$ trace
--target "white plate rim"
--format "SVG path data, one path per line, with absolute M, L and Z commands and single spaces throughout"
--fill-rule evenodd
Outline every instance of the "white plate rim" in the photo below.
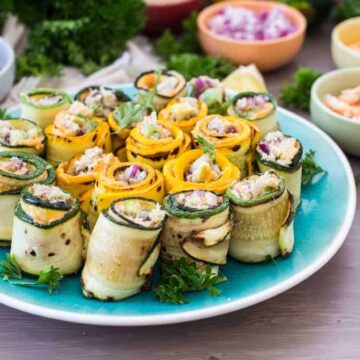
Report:
M 156 315 L 111 315 L 85 314 L 48 308 L 38 305 L 28 303 L 5 294 L 0 293 L 0 303 L 18 310 L 35 315 L 47 318 L 82 324 L 112 326 L 143 326 L 171 324 L 194 321 L 213 317 L 233 312 L 262 302 L 278 295 L 297 285 L 305 280 L 322 268 L 337 252 L 344 242 L 350 230 L 355 215 L 357 198 L 356 193 L 356 189 L 353 172 L 348 160 L 343 152 L 335 142 L 324 132 L 309 121 L 298 115 L 279 106 L 279 112 L 297 119 L 301 123 L 324 138 L 334 150 L 341 160 L 345 168 L 350 192 L 349 199 L 349 203 L 343 224 L 337 233 L 333 238 L 331 243 L 322 254 L 313 263 L 291 277 L 267 289 L 253 295 L 248 296 L 244 298 L 233 300 L 225 303 L 202 309 L 192 310 L 170 314 L 168 313 Z

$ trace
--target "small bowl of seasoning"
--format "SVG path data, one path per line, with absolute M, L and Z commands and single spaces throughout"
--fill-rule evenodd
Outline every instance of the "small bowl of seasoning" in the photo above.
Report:
M 299 51 L 304 41 L 306 26 L 306 19 L 299 11 L 287 5 L 270 1 L 241 1 L 233 0 L 219 3 L 206 7 L 198 16 L 198 33 L 200 42 L 204 50 L 212 56 L 224 56 L 237 64 L 246 65 L 253 63 L 262 71 L 269 71 L 280 67 L 291 61 Z
M 360 17 L 356 17 L 351 19 L 346 20 L 338 24 L 334 29 L 332 33 L 332 55 L 334 62 L 338 68 L 343 68 L 360 66 Z

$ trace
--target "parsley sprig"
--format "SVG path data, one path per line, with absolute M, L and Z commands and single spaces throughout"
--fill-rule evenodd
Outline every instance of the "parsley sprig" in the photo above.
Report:
M 187 300 L 184 294 L 186 292 L 208 290 L 212 296 L 217 296 L 222 292 L 214 286 L 227 280 L 226 277 L 212 274 L 210 265 L 206 267 L 204 271 L 199 271 L 197 268 L 195 263 L 188 263 L 185 258 L 180 258 L 168 263 L 164 263 L 162 270 L 162 274 L 160 282 L 153 290 L 160 301 L 169 303 L 182 304 L 187 303 Z
M 216 150 L 214 144 L 207 140 L 203 137 L 199 135 L 195 138 L 195 140 L 199 145 L 200 149 L 206 154 L 209 155 L 210 159 L 214 162 L 216 161 Z
M 302 185 L 306 185 L 312 182 L 313 178 L 317 175 L 322 173 L 326 173 L 328 172 L 321 167 L 321 166 L 316 163 L 315 158 L 315 151 L 313 150 L 309 150 L 305 155 L 304 160 L 303 158 L 302 173 Z
M 0 272 L 3 277 L 3 279 L 8 281 L 12 284 L 22 286 L 30 286 L 34 287 L 41 286 L 45 286 L 50 294 L 51 294 L 60 288 L 60 282 L 63 277 L 58 268 L 51 266 L 48 271 L 41 271 L 38 277 L 35 281 L 22 281 L 22 272 L 14 257 L 8 253 L 6 255 L 6 259 L 0 262 L 1 269 Z
M 5 120 L 9 118 L 10 118 L 10 116 L 7 111 L 7 109 L 1 108 L 0 109 L 0 120 Z

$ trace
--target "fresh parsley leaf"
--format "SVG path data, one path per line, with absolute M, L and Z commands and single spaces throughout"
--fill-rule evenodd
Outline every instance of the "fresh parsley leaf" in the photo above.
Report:
M 327 171 L 317 164 L 314 157 L 315 157 L 315 151 L 313 150 L 309 150 L 305 155 L 302 166 L 302 185 L 306 185 L 312 182 L 313 179 L 317 174 L 326 173 Z
M 211 266 L 207 266 L 204 271 L 199 271 L 197 268 L 195 263 L 188 263 L 185 258 L 180 258 L 168 263 L 164 263 L 162 269 L 162 276 L 159 284 L 153 288 L 156 295 L 160 301 L 165 302 L 179 304 L 183 304 L 187 302 L 184 293 L 191 291 L 197 291 L 208 290 L 213 297 L 219 295 L 221 291 L 214 286 L 227 280 L 223 276 L 211 274 Z
M 214 144 L 207 140 L 203 137 L 198 135 L 195 139 L 195 140 L 199 145 L 200 149 L 206 154 L 208 154 L 211 160 L 214 161 L 216 160 L 216 150 Z
M 167 62 L 167 67 L 177 71 L 184 75 L 187 80 L 190 80 L 191 78 L 200 76 L 205 74 L 211 77 L 220 79 L 224 78 L 236 69 L 236 66 L 230 61 L 220 57 L 213 57 L 206 55 L 200 55 L 189 53 L 185 53 L 177 55 L 172 55 Z
M 142 120 L 143 110 L 143 108 L 141 104 L 137 104 L 132 102 L 126 102 L 121 104 L 121 105 L 117 107 L 114 113 L 114 118 L 117 122 L 119 124 L 120 130 L 131 127 Z
M 298 69 L 294 76 L 294 84 L 287 83 L 282 87 L 281 94 L 281 101 L 286 105 L 291 105 L 302 110 L 308 111 L 310 106 L 310 102 L 311 88 L 313 84 L 322 74 L 316 70 L 307 67 L 303 67 Z
M 5 120 L 10 118 L 10 116 L 7 112 L 7 109 L 3 108 L 0 108 L 0 120 Z
M 48 271 L 41 271 L 36 281 L 35 282 L 27 281 L 12 281 L 11 283 L 15 285 L 26 286 L 36 287 L 37 286 L 46 286 L 49 294 L 51 294 L 57 290 L 58 290 L 60 286 L 60 282 L 63 277 L 63 276 L 59 271 L 59 269 L 52 266 L 51 267 Z
M 344 0 L 340 2 L 339 2 L 337 6 L 335 8 L 335 14 L 337 19 L 342 20 L 354 17 L 360 16 L 360 0 Z
M 1 277 L 2 275 L 4 280 L 15 279 L 21 279 L 22 277 L 22 272 L 15 259 L 10 253 L 6 253 L 6 259 L 0 262 L 1 272 Z

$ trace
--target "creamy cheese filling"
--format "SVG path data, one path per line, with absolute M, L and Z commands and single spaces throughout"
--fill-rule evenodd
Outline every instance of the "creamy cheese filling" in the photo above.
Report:
M 69 203 L 72 198 L 71 194 L 66 193 L 58 187 L 53 185 L 33 184 L 29 189 L 29 191 L 32 195 L 40 200 L 44 201 L 48 201 L 55 204 L 56 203 L 62 203 L 69 204 Z
M 132 221 L 140 225 L 148 227 L 155 227 L 159 225 L 165 216 L 165 212 L 163 211 L 158 203 L 146 203 L 147 206 L 143 206 L 145 205 L 143 201 L 134 199 L 133 200 L 122 201 L 115 204 L 115 211 L 120 214 Z
M 171 96 L 177 87 L 179 83 L 179 80 L 174 76 L 164 75 L 160 75 L 160 80 L 156 87 L 156 90 L 159 95 L 167 96 Z
M 237 111 L 240 116 L 250 120 L 254 120 L 263 118 L 270 114 L 274 110 L 274 106 L 268 96 L 260 94 L 258 95 L 240 98 L 236 101 L 235 106 Z
M 175 196 L 178 203 L 183 206 L 200 210 L 212 208 L 216 208 L 223 203 L 223 197 L 220 196 L 208 191 L 198 190 L 193 191 L 185 192 L 177 194 Z
M 208 154 L 203 154 L 191 164 L 185 175 L 186 181 L 198 183 L 207 182 L 213 181 L 218 179 L 221 175 L 221 171 L 218 165 L 211 160 Z
M 17 157 L 11 157 L 10 159 L 1 161 L 0 164 L 0 170 L 2 170 L 9 173 L 19 175 L 26 175 L 30 173 L 31 171 L 29 164 L 24 161 L 24 160 Z
M 116 180 L 122 182 L 126 185 L 130 185 L 138 183 L 142 181 L 146 178 L 147 174 L 147 171 L 141 168 L 140 166 L 136 165 L 131 165 L 120 171 L 116 174 Z
M 138 127 L 141 134 L 146 137 L 153 140 L 158 140 L 170 137 L 172 135 L 170 131 L 160 124 L 159 124 L 157 120 L 156 113 L 152 112 L 150 116 L 145 116 L 142 122 L 138 124 Z
M 14 146 L 19 145 L 35 146 L 36 144 L 41 145 L 41 133 L 39 129 L 35 128 L 31 128 L 27 130 L 17 128 L 7 121 L 0 120 L 0 143 L 4 145 Z
M 186 98 L 180 98 L 178 102 L 172 105 L 170 109 L 170 119 L 175 122 L 177 121 L 181 121 L 190 119 L 198 115 L 200 111 L 197 99 L 189 97 L 184 97 Z
M 281 180 L 273 171 L 268 171 L 260 175 L 254 174 L 232 186 L 231 193 L 238 198 L 245 201 L 253 200 L 258 198 L 266 194 L 279 190 Z
M 62 102 L 63 100 L 63 96 L 58 94 L 47 94 L 49 95 L 43 94 L 33 94 L 35 95 L 31 95 L 27 96 L 27 101 L 35 105 L 42 106 L 50 106 L 58 104 Z
M 104 154 L 103 149 L 102 149 L 98 147 L 92 147 L 94 148 L 87 149 L 83 155 L 78 159 L 74 161 L 73 166 L 71 170 L 71 174 L 75 176 L 80 175 L 85 175 L 90 173 L 94 171 L 94 169 L 99 163 L 99 162 L 104 160 L 107 155 Z
M 285 166 L 290 166 L 294 158 L 298 153 L 300 149 L 300 145 L 297 139 L 291 137 L 287 137 L 283 135 L 280 131 L 269 132 L 265 137 L 264 140 L 260 141 L 257 146 L 257 150 L 261 155 L 262 159 L 269 161 L 275 162 L 280 165 Z
M 118 103 L 116 95 L 110 90 L 103 87 L 98 88 L 100 89 L 91 89 L 87 95 L 84 100 L 84 104 L 89 107 L 93 110 L 93 114 L 97 116 L 106 116 L 115 109 Z
M 237 134 L 240 130 L 238 126 L 230 121 L 224 119 L 220 117 L 215 116 L 208 124 L 207 126 L 208 130 L 216 132 L 216 135 L 219 136 L 235 134 Z

